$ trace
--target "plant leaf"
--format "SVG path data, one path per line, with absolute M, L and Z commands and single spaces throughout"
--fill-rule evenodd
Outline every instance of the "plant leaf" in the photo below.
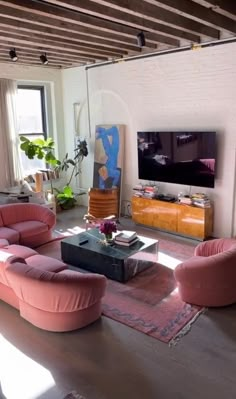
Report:
M 33 143 L 39 146 L 43 146 L 45 143 L 46 142 L 42 139 L 38 138 L 34 140 L 33 139 Z
M 30 142 L 30 141 L 27 137 L 23 136 L 20 136 L 20 141 L 25 142 Z

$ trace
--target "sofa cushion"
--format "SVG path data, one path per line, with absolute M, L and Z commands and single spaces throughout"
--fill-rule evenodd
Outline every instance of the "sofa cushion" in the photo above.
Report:
M 37 254 L 32 256 L 31 256 L 26 259 L 26 263 L 30 266 L 39 269 L 43 271 L 55 272 L 56 273 L 61 271 L 67 269 L 67 265 L 63 263 L 63 262 L 53 258 L 46 256 Z
M 14 244 L 0 249 L 0 263 L 1 261 L 1 252 L 2 254 L 2 260 L 4 261 L 12 256 L 13 257 L 18 257 L 18 259 L 22 259 L 23 263 L 27 263 L 29 265 L 46 271 L 57 272 L 67 269 L 67 265 L 62 262 L 58 260 L 44 255 L 40 255 L 34 250 L 30 248 L 23 246 Z
M 36 248 L 52 240 L 52 231 L 50 230 L 46 231 L 46 232 L 34 235 L 32 235 L 28 237 L 23 237 L 25 238 L 20 237 L 20 244 L 31 248 Z
M 27 221 L 16 223 L 9 225 L 8 226 L 8 227 L 17 231 L 20 235 L 20 239 L 22 239 L 43 233 L 48 231 L 48 226 L 40 221 L 35 220 L 33 221 Z
M 8 227 L 0 227 L 0 238 L 7 239 L 10 244 L 17 243 L 19 242 L 19 238 L 20 236 L 19 232 L 15 230 Z
M 3 248 L 0 250 L 8 253 L 12 255 L 18 256 L 24 259 L 26 259 L 34 255 L 37 255 L 37 252 L 34 250 L 25 246 L 12 244 L 13 245 L 9 245 L 4 248 Z

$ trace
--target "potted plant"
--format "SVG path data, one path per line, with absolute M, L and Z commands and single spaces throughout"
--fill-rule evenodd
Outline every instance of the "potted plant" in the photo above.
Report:
M 54 154 L 54 142 L 50 137 L 46 140 L 42 139 L 29 140 L 27 137 L 21 136 L 20 139 L 22 143 L 20 147 L 25 153 L 29 159 L 34 159 L 35 156 L 39 159 L 44 159 L 47 164 L 55 170 L 67 172 L 70 167 L 72 167 L 71 173 L 68 181 L 64 187 L 60 190 L 53 188 L 51 176 L 49 176 L 51 187 L 51 193 L 56 192 L 56 200 L 59 205 L 62 209 L 69 209 L 75 205 L 77 201 L 78 194 L 74 194 L 71 185 L 72 179 L 78 175 L 81 171 L 81 163 L 84 157 L 88 156 L 88 151 L 87 144 L 86 140 L 79 140 L 74 150 L 74 155 L 73 159 L 68 157 L 68 152 L 62 161 L 57 160 Z
M 74 176 L 75 178 L 81 171 L 81 163 L 84 158 L 88 155 L 88 151 L 87 144 L 86 140 L 79 140 L 74 150 L 74 155 L 73 159 L 68 158 L 68 152 L 58 167 L 58 169 L 66 172 L 71 166 L 72 168 L 71 173 L 68 181 L 62 190 L 54 189 L 57 193 L 56 196 L 58 204 L 60 205 L 62 209 L 69 209 L 74 206 L 77 202 L 77 197 L 84 193 L 78 194 L 74 194 L 74 193 L 71 187 L 71 183 Z
M 41 160 L 45 160 L 45 161 L 48 165 L 54 169 L 58 168 L 60 166 L 61 162 L 57 159 L 56 158 L 54 154 L 54 142 L 51 137 L 45 140 L 40 138 L 38 138 L 33 140 L 29 140 L 26 136 L 21 136 L 20 139 L 21 143 L 20 147 L 22 151 L 24 151 L 26 156 L 30 159 L 34 159 L 35 157 Z M 51 189 L 51 194 L 53 194 L 53 189 L 51 176 L 49 173 L 49 177 Z

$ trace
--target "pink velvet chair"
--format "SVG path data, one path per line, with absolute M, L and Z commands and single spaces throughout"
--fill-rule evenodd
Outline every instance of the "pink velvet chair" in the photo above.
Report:
M 52 228 L 54 227 L 56 220 L 55 214 L 49 209 L 38 204 L 26 203 L 16 203 L 14 204 L 0 205 L 0 239 L 6 239 L 11 244 L 21 244 L 33 248 L 49 241 L 52 237 Z
M 179 293 L 183 301 L 193 304 L 205 306 L 222 306 L 231 304 L 236 302 L 236 239 L 222 238 L 201 243 L 196 247 L 194 256 L 180 264 L 175 268 L 174 275 L 179 289 Z

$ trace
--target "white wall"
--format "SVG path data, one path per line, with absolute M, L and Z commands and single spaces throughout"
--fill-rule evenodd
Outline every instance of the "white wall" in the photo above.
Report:
M 214 204 L 215 209 L 214 226 L 214 236 L 230 236 L 236 234 L 235 201 L 236 139 L 235 131 L 236 121 L 236 44 L 229 44 L 197 50 L 172 54 L 126 62 L 117 63 L 88 70 L 90 118 L 92 136 L 89 140 L 90 150 L 90 156 L 83 165 L 83 171 L 80 184 L 86 187 L 92 186 L 93 170 L 93 151 L 95 128 L 96 124 L 118 123 L 126 125 L 125 161 L 123 185 L 123 200 L 130 200 L 132 193 L 132 186 L 138 182 L 136 135 L 138 130 L 208 130 L 216 131 L 218 146 L 216 185 L 214 189 L 207 189 L 160 183 L 161 191 L 176 194 L 180 191 L 193 192 L 200 191 L 208 193 Z M 79 101 L 83 104 L 80 122 L 82 135 L 89 135 L 87 115 L 85 71 L 82 67 L 62 71 L 66 141 L 66 147 L 70 148 L 73 141 L 73 102 Z
M 61 70 L 51 69 L 48 67 L 33 67 L 14 64 L 0 63 L 0 78 L 14 79 L 23 84 L 27 83 L 44 85 L 46 90 L 46 99 L 48 102 L 48 115 L 49 135 L 51 135 L 55 141 L 58 151 L 58 155 L 60 159 L 65 156 L 64 147 L 64 132 L 63 109 L 62 89 L 61 80 Z

